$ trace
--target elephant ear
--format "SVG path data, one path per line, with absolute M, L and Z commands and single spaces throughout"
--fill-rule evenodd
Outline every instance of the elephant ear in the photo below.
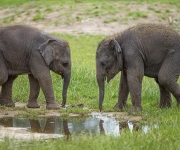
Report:
M 109 46 L 110 46 L 110 50 L 111 50 L 115 52 L 115 55 L 119 54 L 117 53 L 122 53 L 121 47 L 120 46 L 118 42 L 114 39 L 112 41 L 111 39 Z M 114 50 L 115 50 L 116 51 L 114 51 Z
M 120 66 L 124 65 L 122 63 L 122 57 L 121 53 L 122 55 L 122 50 L 118 42 L 114 39 L 112 40 L 111 40 L 109 44 L 110 50 L 112 50 L 114 52 L 115 58 L 116 56 L 118 66 L 120 70 L 123 68 Z
M 48 66 L 49 66 L 52 61 L 54 60 L 53 49 L 54 49 L 52 45 L 52 43 L 56 41 L 57 40 L 48 40 L 42 44 L 38 47 L 38 49 L 45 61 Z

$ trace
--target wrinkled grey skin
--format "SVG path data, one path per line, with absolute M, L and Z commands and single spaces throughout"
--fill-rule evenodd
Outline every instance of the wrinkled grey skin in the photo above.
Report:
M 104 39 L 99 45 L 97 49 L 96 56 L 96 75 L 99 88 L 99 106 L 100 112 L 102 109 L 102 105 L 104 98 L 104 82 L 106 76 L 108 82 L 119 72 L 121 71 L 121 76 L 119 85 L 118 100 L 117 104 L 113 107 L 116 108 L 123 109 L 126 105 L 127 99 L 129 92 L 132 100 L 132 107 L 129 112 L 142 109 L 141 101 L 142 83 L 143 76 L 147 76 L 155 79 L 159 86 L 160 92 L 160 103 L 159 105 L 161 108 L 166 107 L 170 107 L 172 102 L 171 92 L 176 99 L 178 107 L 180 104 L 180 87 L 177 82 L 178 78 L 180 74 L 180 36 L 174 31 L 171 28 L 160 25 L 150 24 L 144 24 L 129 29 L 120 34 Z
M 41 87 L 46 100 L 46 109 L 57 109 L 61 106 L 57 104 L 55 100 L 50 70 L 62 76 L 64 80 L 63 87 L 62 95 L 63 99 L 62 106 L 65 106 L 66 102 L 67 91 L 70 80 L 71 72 L 71 66 L 70 49 L 67 42 L 62 39 L 54 37 L 34 28 L 29 27 L 24 25 L 16 25 L 14 26 L 0 27 L 0 86 L 2 86 L 0 100 L 0 104 L 12 107 L 16 105 L 14 103 L 12 100 L 12 88 L 13 82 L 17 77 L 19 75 L 24 74 L 28 74 L 30 85 L 30 93 L 27 108 L 38 108 L 40 107 L 37 102 L 37 98 L 39 93 Z

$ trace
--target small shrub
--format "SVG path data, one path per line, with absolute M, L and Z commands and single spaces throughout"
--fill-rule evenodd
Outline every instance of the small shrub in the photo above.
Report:
M 165 10 L 166 13 L 170 13 L 171 11 L 168 9 Z
M 53 12 L 53 9 L 49 7 L 45 9 L 45 12 Z
M 153 11 L 154 11 L 154 8 L 150 6 L 148 6 L 148 10 Z
M 155 10 L 156 13 L 161 13 L 161 10 Z
M 30 14 L 30 12 L 28 10 L 26 13 L 26 16 L 29 16 Z
M 83 19 L 78 16 L 76 16 L 76 20 L 79 21 L 83 21 L 81 20 Z
M 133 12 L 129 12 L 127 15 L 127 17 L 131 17 L 134 21 L 135 20 L 139 18 L 147 18 L 148 16 L 148 14 L 144 12 L 140 11 L 135 11 Z
M 33 21 L 43 20 L 45 18 L 41 13 L 37 13 L 33 18 Z
M 111 18 L 103 21 L 105 22 L 103 23 L 108 23 L 106 24 L 113 22 L 117 22 L 119 20 L 116 18 Z

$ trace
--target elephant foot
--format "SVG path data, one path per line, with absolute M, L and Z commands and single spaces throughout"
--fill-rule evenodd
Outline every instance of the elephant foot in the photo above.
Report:
M 15 107 L 15 103 L 12 101 L 5 102 L 4 100 L 0 100 L 0 105 L 3 105 L 9 107 Z
M 179 109 L 180 107 L 180 103 L 178 101 L 177 106 Z
M 125 107 L 125 105 L 117 103 L 116 103 L 113 108 L 113 109 L 117 109 L 121 111 L 123 111 Z
M 61 105 L 62 108 L 65 108 L 65 104 L 63 102 Z
M 159 107 L 162 108 L 170 108 L 171 107 L 171 103 L 167 103 L 161 104 L 160 102 Z
M 61 108 L 61 106 L 55 102 L 54 103 L 50 103 L 46 105 L 46 109 L 55 109 L 53 110 Z
M 140 107 L 134 106 L 132 106 L 128 112 L 130 114 L 134 114 L 141 113 L 142 109 L 141 105 Z
M 26 104 L 27 108 L 40 108 L 40 105 L 36 102 L 28 102 L 27 106 Z

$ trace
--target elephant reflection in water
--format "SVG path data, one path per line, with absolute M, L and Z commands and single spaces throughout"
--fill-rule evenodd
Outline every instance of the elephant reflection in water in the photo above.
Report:
M 111 134 L 115 134 L 114 135 L 116 134 L 117 136 L 117 133 L 120 133 L 120 130 L 129 128 L 130 129 L 128 125 L 127 121 L 125 122 L 119 123 L 119 126 L 117 130 L 114 130 L 114 133 L 113 130 Z M 99 123 L 100 135 L 106 135 L 106 131 L 107 132 L 104 127 L 104 125 L 105 121 L 101 119 L 100 119 Z M 133 125 L 133 129 L 134 131 L 138 131 L 140 128 L 140 126 L 136 123 L 134 121 Z M 116 126 L 112 127 L 115 128 L 115 127 Z
M 43 133 L 45 133 L 54 134 L 55 130 L 55 125 L 56 117 L 49 117 L 51 118 L 47 118 L 46 123 L 44 129 L 41 128 L 40 123 L 38 120 L 30 119 L 29 122 L 30 120 L 31 130 L 32 132 Z M 67 139 L 69 138 L 71 133 L 70 132 L 68 128 L 68 124 L 67 119 L 63 119 L 63 125 L 64 133 L 67 137 Z
M 103 125 L 104 121 L 100 119 L 99 123 L 100 135 L 105 135 L 105 131 Z
M 101 135 L 109 135 L 111 134 L 115 136 L 119 136 L 122 129 L 129 129 L 127 121 L 118 123 L 120 122 L 110 118 L 103 118 L 99 119 L 95 117 L 96 118 L 87 118 L 83 120 L 79 121 L 69 121 L 66 119 L 60 119 L 56 117 L 51 117 L 46 119 L 41 120 L 27 119 L 23 119 L 26 121 L 22 121 L 23 118 L 1 118 L 0 121 L 0 126 L 9 127 L 30 127 L 31 131 L 32 132 L 53 134 L 58 132 L 63 133 L 66 137 L 68 140 L 71 136 L 71 132 L 81 133 L 82 131 L 87 134 L 90 130 L 91 132 L 92 133 L 98 133 Z M 133 122 L 133 131 L 137 131 L 142 127 L 137 124 L 137 123 Z
M 55 119 L 57 118 L 52 117 L 54 118 L 48 118 L 45 125 L 44 129 L 41 128 L 40 123 L 38 120 L 30 119 L 29 121 L 31 126 L 31 130 L 32 132 L 43 133 L 47 133 L 51 134 L 54 133 L 55 129 Z
M 68 123 L 67 119 L 63 119 L 63 125 L 64 133 L 67 137 L 68 140 L 71 136 L 71 134 L 68 127 Z
M 53 134 L 55 133 L 55 127 L 56 117 L 49 117 L 51 118 L 47 118 L 45 125 L 43 129 L 42 128 L 39 121 L 34 119 L 29 119 L 29 121 L 30 127 L 32 132 L 40 133 L 44 133 Z M 9 127 L 14 127 L 13 124 L 13 117 L 8 117 L 10 118 L 1 118 L 0 121 L 0 126 Z M 67 140 L 71 135 L 71 134 L 68 127 L 68 123 L 67 119 L 64 119 L 62 120 L 64 133 L 67 137 Z
M 45 126 L 43 130 L 42 129 L 40 125 L 40 122 L 37 120 L 28 120 L 30 121 L 31 129 L 32 132 L 42 133 L 46 133 L 53 134 L 55 131 L 55 124 L 56 118 L 54 117 L 50 117 L 52 118 L 48 118 L 46 122 Z M 63 125 L 64 133 L 67 137 L 68 140 L 69 138 L 71 135 L 71 134 L 68 127 L 68 123 L 67 119 L 63 119 Z
M 125 122 L 120 123 L 120 131 L 122 129 L 129 128 L 130 129 L 129 125 L 128 125 L 127 121 Z M 134 131 L 138 131 L 140 128 L 140 126 L 135 122 L 131 123 L 133 124 L 133 129 Z

